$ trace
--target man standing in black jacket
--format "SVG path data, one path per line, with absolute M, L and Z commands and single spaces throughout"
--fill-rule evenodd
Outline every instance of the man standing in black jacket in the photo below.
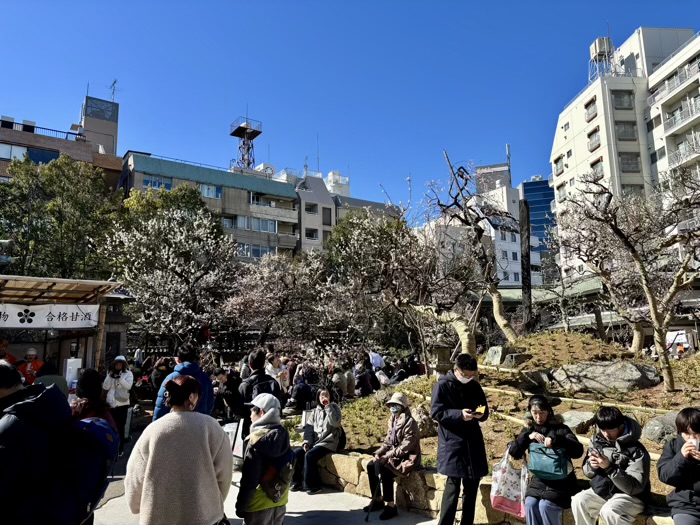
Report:
M 485 394 L 477 379 L 477 362 L 470 354 L 460 354 L 456 360 L 454 369 L 440 378 L 433 391 L 431 407 L 431 417 L 439 424 L 438 447 L 438 472 L 448 477 L 442 501 L 438 525 L 453 525 L 455 519 L 461 485 L 465 488 L 462 502 L 462 525 L 473 525 L 476 501 L 480 479 L 488 473 L 487 456 L 480 423 L 488 418 L 489 412 Z

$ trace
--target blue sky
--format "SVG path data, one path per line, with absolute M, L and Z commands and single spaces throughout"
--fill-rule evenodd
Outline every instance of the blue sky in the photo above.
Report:
M 414 194 L 422 192 L 427 181 L 447 178 L 442 149 L 446 149 L 454 161 L 475 161 L 478 165 L 505 162 L 505 143 L 511 143 L 514 182 L 549 173 L 548 161 L 558 112 L 586 84 L 589 43 L 610 31 L 614 43 L 620 44 L 639 26 L 700 28 L 697 0 L 660 2 L 502 1 L 498 2 L 386 0 L 340 2 L 295 0 L 277 1 L 163 2 L 157 1 L 69 2 L 4 0 L 2 10 L 6 30 L 0 32 L 4 68 L 0 91 L 0 113 L 58 130 L 77 122 L 88 82 L 91 96 L 109 98 L 108 84 L 118 78 L 116 101 L 120 103 L 119 155 L 130 149 L 222 166 L 236 156 L 237 143 L 228 135 L 230 122 L 247 111 L 250 117 L 263 121 L 263 135 L 256 140 L 256 161 L 301 169 L 307 156 L 310 169 L 317 168 L 317 135 L 321 171 L 337 170 L 350 177 L 353 197 L 382 201 L 381 183 L 395 202 L 408 198 L 406 177 L 412 177 Z

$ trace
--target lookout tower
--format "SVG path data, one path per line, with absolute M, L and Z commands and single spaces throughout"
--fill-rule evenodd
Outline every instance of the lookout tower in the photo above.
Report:
M 231 167 L 254 169 L 255 164 L 254 153 L 254 139 L 262 134 L 262 122 L 241 116 L 236 119 L 231 125 L 230 130 L 230 135 L 239 138 L 238 157 L 231 161 Z

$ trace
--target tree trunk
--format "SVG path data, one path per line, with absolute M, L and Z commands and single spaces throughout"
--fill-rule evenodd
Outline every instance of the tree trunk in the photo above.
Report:
M 637 322 L 638 323 L 632 323 L 633 334 L 633 338 L 631 350 L 634 352 L 637 357 L 641 356 L 643 352 L 644 338 L 645 340 L 644 330 L 642 324 Z
M 603 341 L 607 342 L 608 338 L 606 333 L 602 317 L 602 314 L 599 306 L 594 306 L 594 312 L 597 330 L 598 332 L 599 338 Z
M 567 334 L 570 330 L 570 322 L 566 307 L 564 300 L 559 300 L 559 307 L 561 316 L 561 320 L 564 327 L 564 330 Z
M 664 384 L 664 390 L 667 392 L 671 392 L 675 391 L 675 383 L 666 346 L 666 334 L 668 330 L 654 327 L 654 342 L 656 351 L 659 356 L 659 360 L 661 367 Z
M 462 353 L 468 353 L 476 359 L 477 357 L 477 350 L 475 333 L 472 331 L 466 331 L 464 337 L 461 342 L 462 349 Z
M 510 322 L 505 315 L 502 297 L 495 285 L 490 287 L 489 294 L 492 299 L 493 314 L 496 322 L 501 329 L 509 343 L 514 343 L 517 339 L 517 335 Z

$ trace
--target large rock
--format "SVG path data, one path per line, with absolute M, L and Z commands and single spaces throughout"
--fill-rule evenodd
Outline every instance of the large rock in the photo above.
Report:
M 484 362 L 485 365 L 496 366 L 501 366 L 503 363 L 506 357 L 510 352 L 503 346 L 494 346 L 489 348 Z
M 436 492 L 426 485 L 425 479 L 420 471 L 414 471 L 405 477 L 401 477 L 396 480 L 404 493 L 406 505 L 410 508 L 414 508 L 424 510 L 431 510 L 428 501 L 428 491 Z
M 415 421 L 417 422 L 421 439 L 431 437 L 437 436 L 437 425 L 430 416 L 429 409 L 424 405 L 422 404 L 417 406 L 411 407 L 410 411 Z
M 678 434 L 675 423 L 677 412 L 672 412 L 667 414 L 653 418 L 643 427 L 642 433 L 642 437 L 661 445 L 666 445 L 664 444 Z
M 581 411 L 568 411 L 561 414 L 565 424 L 576 434 L 584 434 L 588 432 L 593 423 L 595 416 L 595 412 Z
M 511 353 L 506 356 L 503 362 L 503 368 L 517 368 L 521 364 L 527 361 L 533 357 L 529 354 L 523 353 Z
M 634 364 L 630 362 L 620 361 L 618 362 L 585 362 L 563 366 L 553 372 L 553 378 L 560 388 L 574 393 L 585 392 L 591 392 L 605 394 L 613 391 L 626 392 L 651 387 L 659 384 L 661 380 L 654 366 Z
M 435 489 L 440 491 L 444 491 L 447 477 L 434 471 L 423 470 L 423 472 L 426 484 L 429 488 Z
M 361 458 L 356 456 L 349 456 L 341 454 L 330 454 L 325 458 L 325 466 L 329 472 L 345 481 L 356 485 L 358 484 L 361 471 Z

